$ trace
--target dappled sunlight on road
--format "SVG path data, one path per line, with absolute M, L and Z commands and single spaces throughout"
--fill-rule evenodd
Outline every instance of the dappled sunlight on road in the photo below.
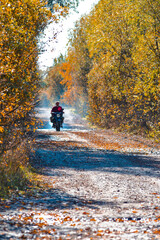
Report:
M 33 190 L 32 192 L 30 188 L 16 196 L 6 202 L 1 202 L 0 207 L 6 211 L 1 211 L 0 218 L 0 233 L 3 239 L 51 239 L 60 240 L 91 239 L 95 240 L 108 239 L 113 239 L 117 240 L 124 239 L 158 239 L 160 218 L 160 167 L 159 146 L 140 138 L 135 137 L 114 132 L 110 130 L 92 129 L 88 127 L 87 123 L 69 109 L 66 109 L 64 127 L 61 132 L 56 132 L 51 126 L 49 121 L 50 113 L 49 109 L 41 108 L 36 117 L 40 117 L 44 124 L 36 131 L 34 149 L 34 154 L 31 155 L 30 164 L 38 173 L 37 178 L 41 185 Z

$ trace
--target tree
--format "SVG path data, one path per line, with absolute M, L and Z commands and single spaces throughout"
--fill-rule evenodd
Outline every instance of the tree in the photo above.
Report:
M 90 15 L 88 19 L 87 42 L 90 55 L 93 59 L 93 66 L 88 76 L 89 80 L 89 97 L 91 113 L 90 116 L 92 121 L 101 125 L 112 126 L 118 126 L 123 124 L 127 127 L 144 125 L 147 126 L 154 124 L 154 128 L 158 128 L 159 105 L 159 37 L 158 32 L 159 26 L 159 1 L 137 1 L 133 3 L 133 1 L 113 1 L 101 0 L 94 10 Z
M 90 14 L 80 20 L 76 27 L 72 36 L 71 45 L 68 50 L 67 62 L 65 66 L 66 69 L 63 74 L 64 79 L 62 83 L 68 84 L 68 92 L 69 96 L 74 92 L 75 99 L 82 95 L 86 92 L 90 110 L 90 121 L 95 124 L 106 127 L 124 127 L 128 129 L 134 129 L 143 127 L 148 131 L 155 131 L 159 132 L 160 98 L 160 53 L 159 49 L 160 41 L 159 37 L 160 27 L 160 4 L 158 0 L 127 0 L 117 0 L 113 1 L 105 0 L 100 0 Z
M 14 0 L 1 0 L 0 13 L 0 53 L 1 51 L 0 72 L 1 83 L 0 90 L 0 105 L 1 109 L 0 116 L 1 148 L 1 152 L 16 146 L 26 134 L 30 128 L 30 126 L 35 124 L 35 122 L 31 120 L 31 111 L 34 106 L 34 102 L 39 86 L 39 79 L 37 67 L 38 50 L 37 45 L 37 38 L 39 34 L 45 27 L 51 17 L 51 13 L 45 6 L 45 2 L 37 0 L 28 0 L 24 1 L 20 0 L 12 1 Z
M 61 74 L 63 78 L 62 84 L 66 85 L 66 90 L 64 96 L 65 101 L 75 106 L 81 113 L 85 114 L 88 109 L 87 102 L 88 104 L 88 78 L 87 76 L 90 70 L 92 65 L 92 61 L 90 57 L 89 58 L 89 53 L 86 41 L 86 29 L 85 27 L 87 23 L 87 21 L 85 17 L 83 17 L 75 26 L 75 28 L 71 36 L 70 45 L 69 49 L 68 50 L 68 55 L 65 63 L 63 64 L 62 65 L 62 69 Z
M 45 92 L 47 93 L 48 97 L 49 98 L 51 102 L 56 101 L 61 99 L 61 97 L 64 93 L 64 87 L 61 83 L 63 79 L 60 73 L 61 67 L 61 66 L 65 61 L 65 59 L 63 55 L 60 55 L 60 57 L 56 59 L 54 59 L 54 66 L 50 68 L 47 74 L 47 76 L 44 81 L 45 85 L 46 83 L 45 88 L 46 89 Z

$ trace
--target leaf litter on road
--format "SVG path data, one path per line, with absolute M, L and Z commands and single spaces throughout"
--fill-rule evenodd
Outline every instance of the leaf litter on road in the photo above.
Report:
M 7 201 L 2 199 L 0 203 L 0 239 L 56 239 L 54 240 L 78 239 L 160 239 L 160 177 L 159 163 L 160 159 L 158 154 L 151 154 L 152 147 L 146 142 L 139 143 L 140 140 L 131 139 L 110 132 L 89 130 L 83 131 L 75 131 L 64 131 L 59 133 L 46 131 L 38 132 L 41 135 L 35 143 L 35 155 L 30 163 L 40 170 L 37 176 L 41 186 L 29 194 L 24 193 L 13 197 Z M 45 134 L 49 134 L 50 138 L 40 137 Z M 57 141 L 51 137 L 56 136 Z M 158 151 L 158 144 L 155 151 Z

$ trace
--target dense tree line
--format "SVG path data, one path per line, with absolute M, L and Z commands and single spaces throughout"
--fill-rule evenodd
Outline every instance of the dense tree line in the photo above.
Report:
M 62 55 L 60 55 L 60 57 L 54 60 L 54 68 L 51 67 L 46 76 L 43 82 L 44 86 L 43 89 L 45 93 L 46 94 L 48 99 L 49 99 L 50 103 L 55 104 L 56 101 L 60 101 L 61 97 L 64 93 L 65 90 L 63 89 L 65 88 L 61 83 L 63 79 L 61 74 L 60 73 L 61 68 L 61 64 L 65 62 L 65 57 Z M 53 80 L 54 78 L 54 82 Z
M 35 129 L 35 118 L 33 113 L 36 100 L 40 85 L 40 79 L 37 65 L 37 61 L 39 50 L 37 46 L 38 38 L 39 35 L 43 30 L 52 16 L 50 10 L 45 7 L 46 2 L 39 0 L 1 0 L 0 9 L 0 195 L 6 193 L 11 188 L 21 187 L 27 183 L 27 171 L 30 140 L 30 132 Z
M 28 164 L 29 147 L 32 140 L 31 136 L 36 127 L 35 128 L 36 120 L 34 110 L 38 97 L 39 91 L 41 87 L 41 80 L 37 64 L 38 56 L 40 49 L 38 46 L 38 38 L 49 22 L 55 21 L 68 12 L 67 5 L 64 9 L 62 6 L 54 5 L 52 0 L 52 12 L 44 0 L 1 0 L 0 3 L 0 195 L 4 189 L 12 188 L 15 184 L 23 185 L 26 181 L 24 177 L 25 168 Z M 56 3 L 62 3 L 63 6 L 67 1 L 56 1 Z
M 2 0 L 0 8 L 0 25 L 1 23 L 0 32 L 0 50 L 1 54 L 0 71 L 1 86 L 0 92 L 1 96 L 0 101 L 0 110 L 1 151 L 3 152 L 9 149 L 14 148 L 21 142 L 21 137 L 22 139 L 34 123 L 31 119 L 32 118 L 31 113 L 34 106 L 35 99 L 39 85 L 39 76 L 37 68 L 38 49 L 37 47 L 38 35 L 43 30 L 51 16 L 50 11 L 45 7 L 45 3 L 43 1 L 25 0 L 27 1 L 18 0 L 14 1 L 10 0 L 4 1 Z
M 116 0 L 112 1 L 106 0 L 100 0 L 91 13 L 83 18 L 78 22 L 73 34 L 65 65 L 62 64 L 63 72 L 63 83 L 67 85 L 68 96 L 76 90 L 74 98 L 85 97 L 89 105 L 89 117 L 91 122 L 100 126 L 107 127 L 122 127 L 133 130 L 139 128 L 144 127 L 148 132 L 150 129 L 153 134 L 154 130 L 158 133 L 160 129 L 160 52 L 160 2 L 157 0 Z

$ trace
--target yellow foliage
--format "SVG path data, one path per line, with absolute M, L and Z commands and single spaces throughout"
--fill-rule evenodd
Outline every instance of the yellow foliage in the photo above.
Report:
M 116 0 L 118 1 L 101 0 L 88 17 L 87 32 L 87 44 L 90 55 L 93 59 L 93 66 L 88 75 L 89 96 L 90 108 L 90 118 L 92 122 L 111 127 L 126 124 L 127 128 L 137 124 L 143 125 L 149 129 L 150 123 L 157 127 L 160 113 L 160 78 L 159 74 L 160 70 L 160 48 L 159 50 L 160 38 L 159 34 L 160 26 L 159 20 L 160 8 L 160 4 L 158 0 L 154 1 L 142 0 L 132 1 Z
M 0 11 L 0 21 L 1 25 L 0 30 L 0 83 L 1 81 L 0 90 L 0 127 L 1 133 L 4 128 L 2 139 L 3 144 L 2 152 L 6 148 L 10 148 L 9 143 L 15 145 L 13 135 L 17 137 L 24 134 L 27 125 L 30 125 L 31 118 L 30 113 L 34 106 L 35 98 L 39 88 L 39 78 L 37 68 L 37 59 L 38 55 L 37 40 L 39 33 L 43 30 L 51 16 L 50 11 L 45 6 L 45 1 L 37 0 L 14 0 L 16 1 L 8 0 L 1 0 Z
M 63 97 L 66 101 L 75 105 L 80 102 L 84 109 L 89 102 L 89 118 L 92 123 L 105 127 L 124 127 L 132 130 L 144 128 L 147 132 L 152 131 L 153 135 L 159 132 L 160 100 L 160 24 L 159 20 L 160 10 L 160 4 L 159 0 L 116 0 L 112 1 L 108 0 L 100 0 L 89 15 L 81 18 L 73 32 L 68 51 L 68 55 L 59 72 L 63 78 L 60 84 L 64 85 L 66 90 Z
M 3 127 L 0 127 L 0 131 L 1 133 L 5 130 L 4 129 Z

